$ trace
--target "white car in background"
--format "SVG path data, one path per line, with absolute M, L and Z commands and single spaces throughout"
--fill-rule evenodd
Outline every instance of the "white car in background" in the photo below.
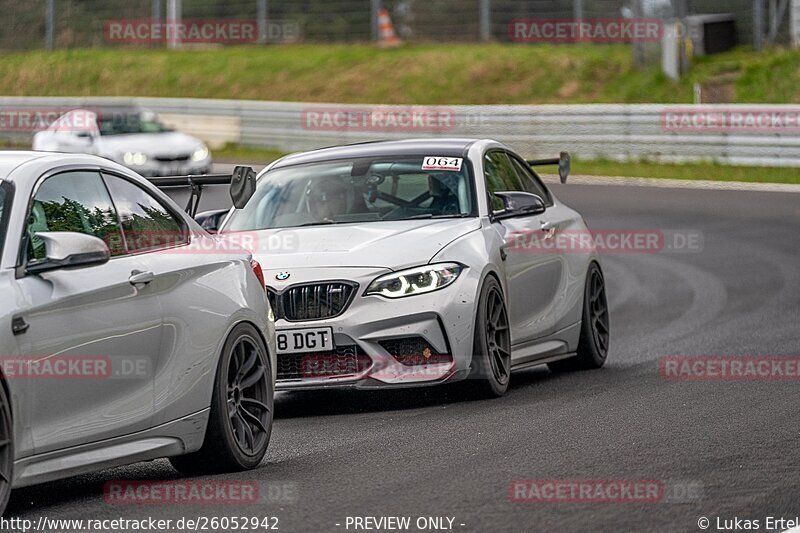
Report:
M 33 150 L 95 154 L 119 163 L 146 177 L 175 175 L 204 174 L 210 171 L 212 163 L 211 155 L 206 145 L 199 139 L 173 130 L 161 123 L 152 111 L 132 107 L 90 109 L 78 109 L 67 112 L 46 129 L 35 134 L 32 146 Z

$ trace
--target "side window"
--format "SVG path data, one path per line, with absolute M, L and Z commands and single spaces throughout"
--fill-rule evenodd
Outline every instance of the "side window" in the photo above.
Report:
M 43 181 L 34 195 L 26 229 L 27 235 L 27 258 L 33 261 L 43 259 L 45 255 L 44 243 L 36 234 L 40 232 L 76 232 L 95 236 L 105 241 L 113 255 L 123 254 L 125 250 L 122 242 L 117 215 L 108 192 L 99 173 L 92 171 L 69 171 L 52 176 Z
M 10 208 L 14 193 L 13 186 L 8 182 L 0 181 L 0 257 L 2 257 L 6 234 L 8 229 L 10 214 Z
M 533 173 L 529 168 L 515 157 L 510 157 L 525 191 L 536 194 L 542 198 L 548 206 L 552 206 L 552 200 L 548 191 L 544 185 Z
M 508 157 L 505 153 L 498 151 L 493 151 L 485 155 L 484 160 L 484 170 L 490 206 L 493 211 L 498 211 L 504 208 L 502 200 L 493 195 L 499 191 L 524 191 L 517 174 Z
M 176 217 L 158 200 L 144 189 L 125 179 L 113 176 L 105 175 L 105 180 L 118 212 L 128 252 L 136 252 L 161 249 L 175 246 L 188 242 L 187 231 L 182 221 Z

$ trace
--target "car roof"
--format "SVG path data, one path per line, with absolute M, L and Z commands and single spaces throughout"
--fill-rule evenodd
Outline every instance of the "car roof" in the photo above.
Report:
M 38 151 L 0 151 L 0 179 L 15 182 L 19 182 L 38 179 L 41 174 L 49 169 L 67 165 L 85 165 L 89 167 L 101 166 L 130 175 L 131 171 L 111 160 L 88 154 Z M 24 165 L 32 172 L 14 172 L 17 168 Z
M 21 164 L 46 156 L 47 154 L 43 152 L 23 151 L 0 151 L 0 179 L 7 179 L 10 173 Z
M 278 168 L 303 164 L 346 159 L 393 156 L 407 156 L 416 155 L 458 157 L 464 157 L 469 147 L 479 141 L 475 139 L 445 138 L 426 138 L 391 141 L 377 141 L 324 148 L 306 152 L 288 155 L 276 162 L 272 168 Z

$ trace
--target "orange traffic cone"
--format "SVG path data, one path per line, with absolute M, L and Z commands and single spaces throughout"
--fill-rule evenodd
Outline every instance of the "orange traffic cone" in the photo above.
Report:
M 396 33 L 388 11 L 386 8 L 380 8 L 378 12 L 379 40 L 379 44 L 383 46 L 399 46 L 401 42 Z

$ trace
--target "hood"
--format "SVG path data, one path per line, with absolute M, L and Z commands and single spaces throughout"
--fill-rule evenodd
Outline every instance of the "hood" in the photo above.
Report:
M 141 152 L 149 156 L 157 155 L 172 156 L 191 153 L 203 145 L 201 141 L 191 136 L 178 132 L 165 132 L 161 133 L 149 133 L 101 136 L 97 141 L 97 148 L 100 156 L 116 159 L 124 152 Z
M 480 228 L 480 221 L 476 218 L 460 219 L 418 220 L 375 222 L 364 224 L 350 224 L 242 232 L 239 236 L 242 240 L 250 239 L 254 258 L 271 269 L 314 267 L 374 267 L 394 270 L 426 264 L 444 247 L 461 236 Z

